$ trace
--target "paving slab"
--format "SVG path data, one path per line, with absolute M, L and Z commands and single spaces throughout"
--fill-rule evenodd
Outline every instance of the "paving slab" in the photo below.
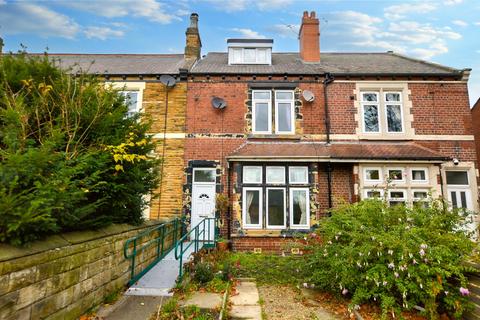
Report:
M 201 309 L 207 309 L 209 310 L 220 309 L 222 304 L 222 295 L 218 293 L 196 292 L 186 300 L 180 302 L 180 306 L 186 306 L 195 305 Z
M 238 294 L 231 297 L 230 300 L 232 304 L 237 305 L 254 305 L 258 304 L 259 300 L 259 295 L 257 287 L 254 282 L 241 282 L 237 285 L 236 290 Z
M 112 305 L 102 307 L 96 314 L 97 319 L 108 320 L 146 320 L 150 319 L 151 315 L 158 311 L 160 305 L 165 303 L 169 298 L 153 296 L 155 297 L 143 296 L 122 296 L 122 298 Z
M 238 305 L 240 306 L 233 305 L 229 313 L 230 319 L 237 320 L 243 319 L 254 320 L 262 320 L 262 310 L 260 306 L 261 305 L 256 305 L 252 306 L 248 305 Z

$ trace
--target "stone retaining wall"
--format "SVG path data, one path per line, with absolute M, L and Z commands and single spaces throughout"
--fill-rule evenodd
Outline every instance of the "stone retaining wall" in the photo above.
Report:
M 142 231 L 160 224 L 160 220 L 140 226 L 115 225 L 96 231 L 74 232 L 52 236 L 43 241 L 36 242 L 27 248 L 19 248 L 0 244 L 0 319 L 75 319 L 94 306 L 100 304 L 108 295 L 124 288 L 130 278 L 130 261 L 125 259 L 123 255 L 123 249 L 126 240 Z M 136 272 L 144 267 L 155 258 L 156 247 L 153 246 L 140 254 L 136 263 Z

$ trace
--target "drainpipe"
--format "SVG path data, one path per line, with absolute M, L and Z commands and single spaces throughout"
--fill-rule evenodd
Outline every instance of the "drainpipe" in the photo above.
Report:
M 329 210 L 328 214 L 331 215 L 330 209 L 331 210 L 333 206 L 332 199 L 332 170 L 333 170 L 330 162 L 327 162 L 327 169 L 326 167 L 327 175 L 327 182 L 328 200 L 328 206 Z
M 331 128 L 329 112 L 328 103 L 328 94 L 327 89 L 328 85 L 332 83 L 334 79 L 333 75 L 329 73 L 325 73 L 325 78 L 323 82 L 324 86 L 324 100 L 325 116 L 326 136 L 326 140 L 327 144 L 330 144 L 330 134 Z

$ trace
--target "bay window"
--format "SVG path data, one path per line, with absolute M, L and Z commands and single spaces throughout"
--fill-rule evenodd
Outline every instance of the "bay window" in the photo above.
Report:
M 242 170 L 242 220 L 244 229 L 284 229 L 288 227 L 292 229 L 310 229 L 310 199 L 308 167 L 299 165 L 292 166 L 280 165 L 271 166 L 265 165 L 245 165 Z
M 256 134 L 272 134 L 274 127 L 274 134 L 291 134 L 295 133 L 295 119 L 294 92 L 291 90 L 276 90 L 272 92 L 271 90 L 252 90 L 252 132 Z

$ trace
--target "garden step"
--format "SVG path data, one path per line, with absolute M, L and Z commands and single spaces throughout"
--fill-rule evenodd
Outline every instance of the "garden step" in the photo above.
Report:
M 262 320 L 262 310 L 260 306 L 258 305 L 250 306 L 252 305 L 243 305 L 237 306 L 233 305 L 229 313 L 229 319 L 234 320 Z
M 241 280 L 237 285 L 235 289 L 237 294 L 231 296 L 229 300 L 232 306 L 229 313 L 230 319 L 239 319 L 258 320 L 262 320 L 262 310 L 259 304 L 259 294 L 258 289 L 255 282 L 247 280 Z
M 182 306 L 190 306 L 194 305 L 202 309 L 211 310 L 220 309 L 222 304 L 222 295 L 217 293 L 200 292 L 196 292 L 186 300 L 179 303 Z

